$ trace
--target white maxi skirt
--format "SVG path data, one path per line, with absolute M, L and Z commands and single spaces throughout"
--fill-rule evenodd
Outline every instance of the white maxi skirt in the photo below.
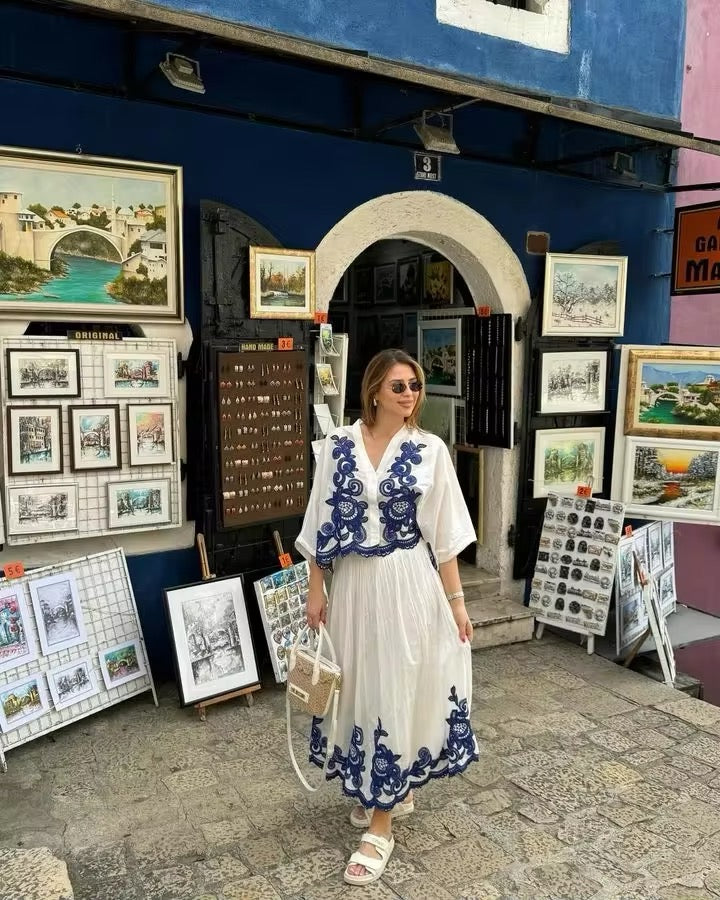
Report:
M 462 643 L 438 572 L 433 565 L 427 543 L 421 541 L 413 549 L 397 549 L 385 556 L 362 557 L 353 553 L 335 561 L 330 596 L 328 627 L 343 673 L 335 747 L 331 751 L 327 779 L 340 778 L 344 793 L 357 799 L 364 807 L 388 810 L 430 779 L 462 773 L 479 754 L 470 722 L 472 683 L 471 649 L 468 641 Z M 323 719 L 313 719 L 309 760 L 322 768 L 327 750 L 327 736 Z

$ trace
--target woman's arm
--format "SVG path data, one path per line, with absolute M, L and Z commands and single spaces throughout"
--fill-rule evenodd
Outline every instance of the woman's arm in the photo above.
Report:
M 306 609 L 307 624 L 316 630 L 320 623 L 326 624 L 327 608 L 327 601 L 325 596 L 323 571 L 317 564 L 313 557 L 309 562 L 309 580 L 308 597 Z
M 439 573 L 458 628 L 458 635 L 461 641 L 472 641 L 473 633 L 473 628 L 466 611 L 464 594 L 459 573 L 457 558 L 455 557 L 439 565 Z

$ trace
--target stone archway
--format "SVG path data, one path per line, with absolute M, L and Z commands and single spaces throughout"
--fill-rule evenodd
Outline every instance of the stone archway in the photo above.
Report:
M 379 240 L 404 238 L 425 245 L 449 259 L 465 280 L 476 306 L 489 306 L 494 313 L 510 313 L 515 317 L 527 315 L 530 305 L 530 292 L 520 261 L 504 239 L 488 220 L 466 205 L 446 195 L 428 191 L 408 191 L 377 197 L 352 210 L 327 233 L 316 249 L 316 302 L 319 311 L 327 311 L 334 292 L 345 271 L 367 247 Z M 512 582 L 512 557 L 507 542 L 508 529 L 515 520 L 519 456 L 517 448 L 513 451 L 488 448 L 485 452 L 485 543 L 478 548 L 477 565 L 500 577 L 502 593 L 519 593 L 521 584 Z M 523 344 L 517 343 L 513 363 L 513 407 L 519 411 L 522 398 Z

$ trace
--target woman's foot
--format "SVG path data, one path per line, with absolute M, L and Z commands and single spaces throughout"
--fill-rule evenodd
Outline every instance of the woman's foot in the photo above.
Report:
M 372 821 L 373 811 L 359 804 L 352 809 L 350 816 L 350 822 L 354 827 L 359 828 L 367 829 Z M 393 820 L 403 818 L 411 814 L 414 810 L 414 801 L 413 794 L 411 791 L 404 801 L 395 805 L 390 812 Z
M 364 834 L 358 851 L 352 854 L 344 874 L 344 879 L 347 883 L 359 885 L 367 885 L 380 879 L 384 873 L 386 867 L 394 848 L 394 840 L 389 830 L 383 833 L 369 831 Z

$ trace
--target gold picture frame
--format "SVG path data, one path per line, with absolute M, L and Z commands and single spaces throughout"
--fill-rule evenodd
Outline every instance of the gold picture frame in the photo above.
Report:
M 627 348 L 627 368 L 624 431 L 626 435 L 712 441 L 720 441 L 720 349 L 706 348 L 649 346 L 637 349 Z
M 315 312 L 315 251 L 250 246 L 250 318 L 314 320 Z

